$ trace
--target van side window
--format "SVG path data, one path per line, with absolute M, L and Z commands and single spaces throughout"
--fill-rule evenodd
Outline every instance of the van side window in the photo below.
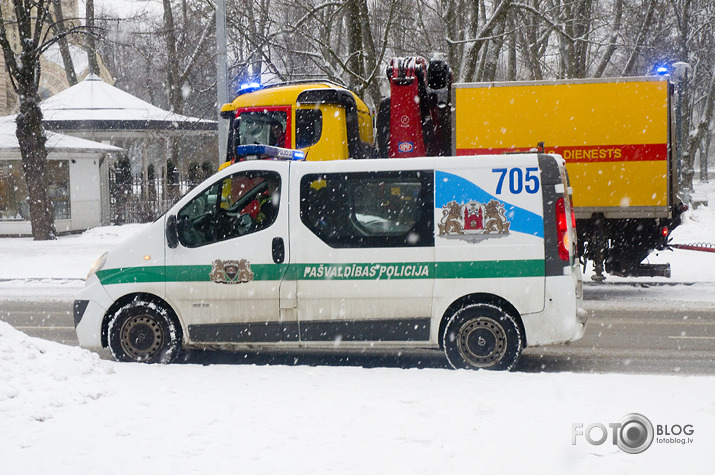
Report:
M 275 222 L 278 212 L 280 193 L 280 176 L 276 173 L 268 170 L 237 173 L 211 185 L 202 193 L 193 199 L 177 213 L 177 220 L 179 240 L 185 247 L 196 247 L 241 236 L 265 229 Z
M 317 109 L 298 109 L 296 112 L 296 148 L 305 148 L 316 144 L 320 139 L 322 132 L 322 112 Z
M 433 222 L 434 218 L 433 171 L 391 171 L 387 172 L 371 172 L 324 174 L 312 174 L 304 176 L 301 181 L 301 219 L 304 225 L 328 245 L 335 248 L 390 247 L 422 247 L 434 245 Z

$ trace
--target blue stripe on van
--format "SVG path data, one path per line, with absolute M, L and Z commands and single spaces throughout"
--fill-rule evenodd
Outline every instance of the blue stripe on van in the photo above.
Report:
M 492 199 L 504 203 L 505 210 L 507 218 L 511 223 L 509 230 L 513 232 L 518 232 L 544 238 L 544 228 L 543 217 L 532 212 L 518 207 L 492 195 L 473 183 L 459 176 L 441 171 L 435 170 L 435 208 L 440 209 L 449 202 L 466 203 L 470 201 L 476 201 L 482 203 L 487 203 Z

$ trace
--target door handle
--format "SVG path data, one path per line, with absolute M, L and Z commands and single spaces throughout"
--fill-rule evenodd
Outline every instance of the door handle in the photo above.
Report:
M 275 263 L 280 264 L 284 262 L 285 258 L 285 247 L 284 240 L 280 237 L 275 237 L 272 241 L 272 257 Z

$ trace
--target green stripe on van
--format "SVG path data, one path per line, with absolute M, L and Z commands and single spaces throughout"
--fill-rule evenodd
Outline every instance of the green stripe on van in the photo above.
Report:
M 253 280 L 274 281 L 284 278 L 290 280 L 377 280 L 412 279 L 507 278 L 544 276 L 545 266 L 543 259 L 530 260 L 433 262 L 387 263 L 315 264 L 252 264 Z M 209 282 L 212 265 L 186 265 L 184 266 L 154 266 L 108 269 L 97 272 L 98 277 L 103 285 L 148 282 L 190 282 Z
M 545 260 L 539 260 L 480 261 L 456 262 L 441 262 L 435 263 L 436 271 L 436 278 L 441 279 L 466 278 L 502 278 L 533 277 L 544 276 L 545 272 Z
M 130 267 L 101 270 L 96 273 L 101 283 L 105 285 L 131 283 L 138 283 L 161 282 L 165 281 L 165 270 L 164 266 L 144 266 L 140 267 Z

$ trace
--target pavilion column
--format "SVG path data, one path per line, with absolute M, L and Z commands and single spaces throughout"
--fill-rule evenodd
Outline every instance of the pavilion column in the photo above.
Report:
M 162 198 L 165 200 L 169 200 L 173 202 L 173 197 L 170 193 L 168 164 L 170 156 L 170 138 L 166 137 L 164 141 L 163 161 L 162 176 L 163 183 L 162 192 Z
M 143 139 L 143 144 L 141 152 L 142 162 L 141 191 L 141 195 L 144 200 L 148 200 L 149 196 L 148 169 L 148 151 L 150 144 L 149 139 Z

